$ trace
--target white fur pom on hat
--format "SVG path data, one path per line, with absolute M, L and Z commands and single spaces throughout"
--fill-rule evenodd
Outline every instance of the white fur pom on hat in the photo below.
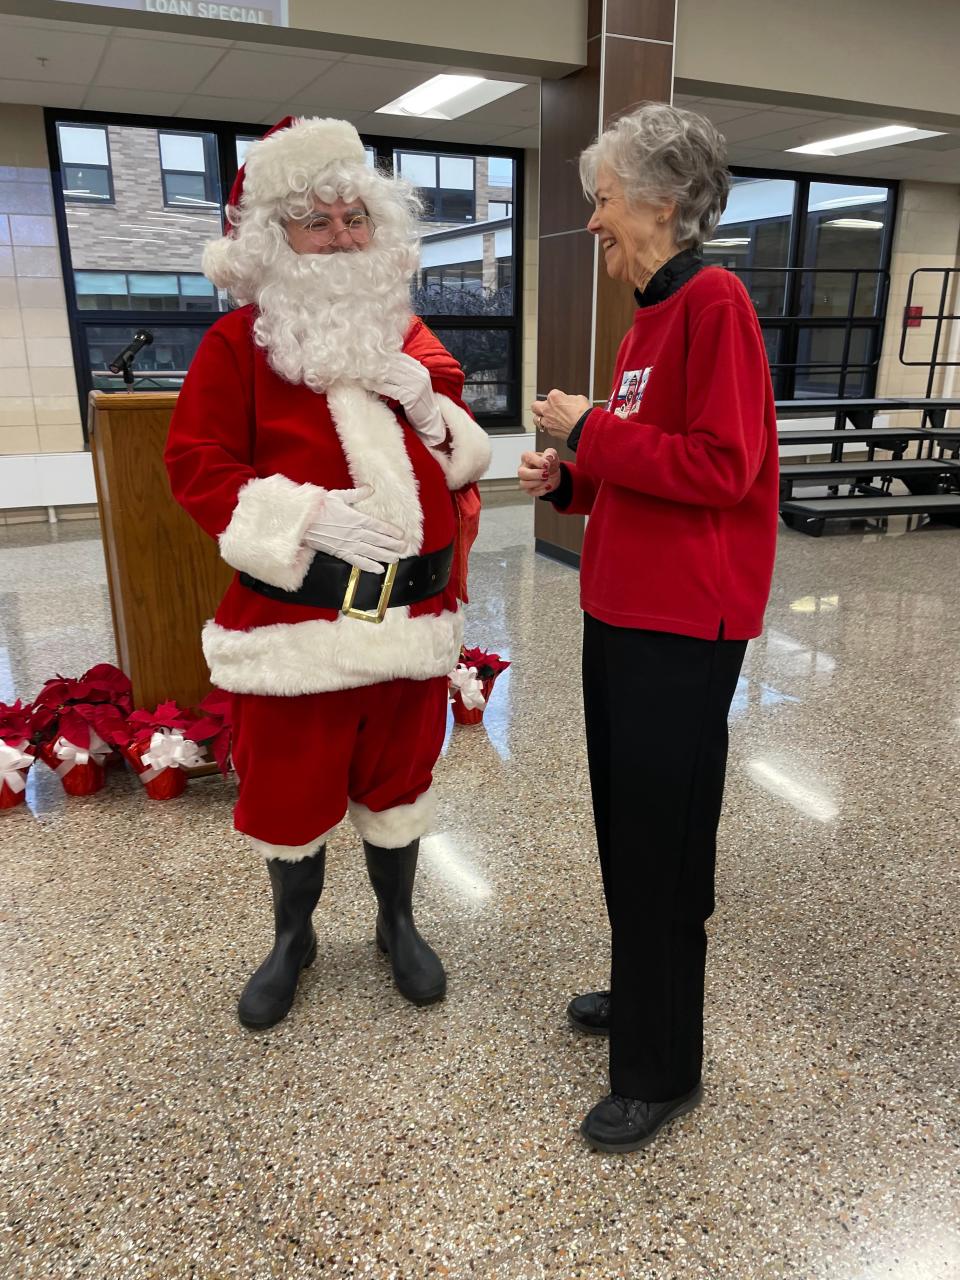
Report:
M 251 144 L 244 164 L 239 170 L 226 205 L 241 212 L 245 205 L 270 203 L 311 187 L 319 174 L 331 164 L 342 163 L 364 165 L 365 151 L 357 130 L 349 122 L 333 118 L 301 118 L 288 116 L 267 132 L 261 140 Z

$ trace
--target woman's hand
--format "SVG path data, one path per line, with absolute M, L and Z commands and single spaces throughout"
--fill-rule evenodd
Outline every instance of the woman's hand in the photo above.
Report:
M 560 462 L 556 450 L 549 448 L 542 453 L 534 452 L 523 452 L 518 473 L 520 488 L 535 499 L 555 491 L 560 483 Z
M 546 431 L 551 437 L 565 442 L 582 415 L 592 407 L 591 402 L 584 396 L 568 394 L 555 389 L 550 391 L 546 399 L 533 402 L 532 409 L 537 428 Z

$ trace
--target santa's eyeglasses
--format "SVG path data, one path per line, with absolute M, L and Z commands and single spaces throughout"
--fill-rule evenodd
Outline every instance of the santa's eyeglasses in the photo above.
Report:
M 346 230 L 355 242 L 362 242 L 372 237 L 376 227 L 368 214 L 355 214 L 337 224 L 334 220 L 323 216 L 310 217 L 299 224 L 304 231 L 308 234 L 322 247 L 333 244 L 342 231 Z

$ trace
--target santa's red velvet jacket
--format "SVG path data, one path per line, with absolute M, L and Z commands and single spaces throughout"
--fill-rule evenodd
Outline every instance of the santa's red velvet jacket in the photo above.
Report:
M 301 541 L 328 490 L 370 485 L 375 492 L 359 508 L 402 529 L 404 537 L 403 557 L 440 551 L 455 540 L 458 513 L 452 493 L 480 477 L 490 462 L 490 439 L 471 417 L 461 397 L 463 376 L 458 365 L 421 321 L 414 320 L 402 349 L 428 367 L 452 443 L 448 454 L 428 447 L 384 401 L 355 384 L 343 384 L 322 394 L 280 378 L 251 333 L 256 310 L 248 305 L 225 315 L 205 334 L 179 394 L 165 454 L 173 496 L 207 533 L 218 539 L 222 558 L 238 572 L 203 634 L 203 647 L 214 685 L 236 693 L 296 695 L 357 687 L 395 678 L 425 679 L 449 673 L 458 660 L 462 636 L 456 573 L 444 593 L 415 605 L 391 607 L 380 625 L 350 618 L 336 611 L 276 601 L 242 585 L 239 571 L 288 592 L 300 588 L 314 552 Z
M 665 300 L 639 307 L 619 350 L 609 406 L 591 410 L 574 436 L 576 464 L 565 464 L 561 487 L 551 497 L 559 510 L 588 515 L 581 558 L 581 605 L 592 617 L 615 626 L 676 633 L 706 639 L 746 640 L 760 634 L 772 577 L 778 514 L 778 445 L 774 398 L 761 332 L 752 303 L 736 275 L 708 266 L 690 275 L 689 252 L 667 266 L 687 281 L 670 293 L 669 269 L 663 269 Z

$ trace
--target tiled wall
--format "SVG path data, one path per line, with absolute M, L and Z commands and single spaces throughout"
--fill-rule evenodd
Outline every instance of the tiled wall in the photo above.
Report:
M 0 104 L 0 455 L 82 451 L 83 441 L 53 207 L 52 195 L 41 108 Z
M 902 365 L 899 358 L 903 313 L 911 274 L 920 267 L 960 267 L 960 187 L 950 184 L 904 181 L 901 186 L 891 263 L 891 280 L 886 328 L 877 385 L 877 395 L 925 395 L 928 369 Z M 907 359 L 923 359 L 931 353 L 933 325 L 928 322 L 908 332 L 904 354 Z M 931 276 L 921 278 L 921 288 L 914 290 L 913 303 L 924 307 L 925 312 L 935 312 L 939 304 L 942 276 Z M 934 383 L 934 395 L 954 393 L 950 370 L 939 370 Z M 956 281 L 953 293 L 948 296 L 946 309 L 958 312 Z M 951 331 L 946 336 L 948 342 L 956 342 L 957 334 Z

